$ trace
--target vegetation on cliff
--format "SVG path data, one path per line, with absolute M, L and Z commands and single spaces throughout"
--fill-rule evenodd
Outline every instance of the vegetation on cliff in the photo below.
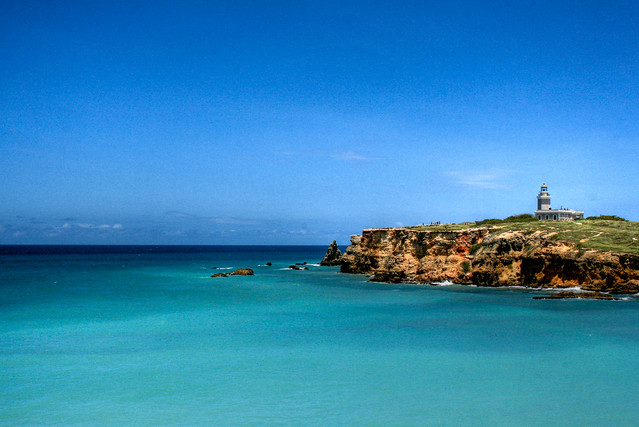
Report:
M 470 223 L 394 228 L 368 229 L 351 237 L 351 243 L 342 258 L 341 272 L 370 274 L 375 281 L 433 283 L 447 281 L 460 284 L 472 284 L 482 286 L 514 286 L 562 288 L 580 287 L 586 290 L 614 293 L 639 293 L 639 223 L 612 217 L 591 218 L 577 221 L 539 221 L 526 214 L 499 220 L 487 220 Z
M 550 239 L 574 245 L 577 249 L 630 254 L 639 254 L 639 222 L 629 221 L 619 217 L 610 215 L 603 215 L 599 217 L 589 217 L 583 220 L 571 221 L 539 221 L 531 215 L 525 214 L 508 217 L 504 219 L 487 219 L 482 221 L 440 225 L 409 227 L 413 229 L 427 231 L 459 231 L 471 228 L 488 227 L 493 235 L 497 235 L 508 232 L 520 232 L 526 235 L 536 233 Z

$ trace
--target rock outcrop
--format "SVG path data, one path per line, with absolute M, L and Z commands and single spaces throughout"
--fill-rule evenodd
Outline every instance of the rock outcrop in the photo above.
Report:
M 514 286 L 564 288 L 577 286 L 586 290 L 616 293 L 639 293 L 639 255 L 589 251 L 580 250 L 576 245 L 555 240 L 548 233 L 536 232 L 529 234 L 518 231 L 498 232 L 486 227 L 452 231 L 420 230 L 405 228 L 369 229 L 351 237 L 351 244 L 342 257 L 341 271 L 345 273 L 358 273 L 372 275 L 372 281 L 433 283 L 447 281 L 462 284 L 472 284 L 480 286 Z
M 239 268 L 232 272 L 228 273 L 216 273 L 211 276 L 209 276 L 213 278 L 222 277 L 235 276 L 233 275 L 241 276 L 254 275 L 254 270 L 251 268 Z
M 320 263 L 320 265 L 325 266 L 334 266 L 341 265 L 342 254 L 335 240 L 329 245 L 326 253 L 324 258 Z
M 620 300 L 609 294 L 598 292 L 581 292 L 561 291 L 559 292 L 544 296 L 533 296 L 532 299 L 587 299 L 610 300 Z
M 232 275 L 254 275 L 254 270 L 251 268 L 239 268 L 229 274 Z
M 210 276 L 210 277 L 214 278 L 221 277 L 228 277 L 229 274 L 227 273 L 216 273 Z

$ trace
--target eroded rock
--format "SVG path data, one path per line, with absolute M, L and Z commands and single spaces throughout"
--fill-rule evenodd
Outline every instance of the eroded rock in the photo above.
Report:
M 609 300 L 619 300 L 611 295 L 598 292 L 582 292 L 562 291 L 544 296 L 534 296 L 533 299 L 586 299 Z
M 326 253 L 324 258 L 320 263 L 320 265 L 325 266 L 334 266 L 341 265 L 342 254 L 335 240 L 329 245 Z
M 228 277 L 228 273 L 216 273 L 209 277 L 217 278 L 218 277 Z
M 254 275 L 254 270 L 250 268 L 239 268 L 241 269 L 237 269 L 231 273 L 229 274 L 232 275 Z

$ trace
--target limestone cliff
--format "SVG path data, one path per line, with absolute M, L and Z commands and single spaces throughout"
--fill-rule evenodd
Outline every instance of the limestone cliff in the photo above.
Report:
M 521 231 L 497 232 L 489 227 L 450 231 L 435 231 L 404 228 L 369 229 L 351 237 L 351 243 L 342 258 L 341 271 L 347 273 L 373 274 L 372 280 L 386 282 L 415 282 L 428 283 L 448 281 L 460 284 L 472 284 L 482 286 L 517 286 L 563 288 L 577 286 L 584 289 L 618 293 L 639 293 L 639 255 L 584 250 L 571 243 L 554 240 L 549 234 L 539 231 L 528 234 Z

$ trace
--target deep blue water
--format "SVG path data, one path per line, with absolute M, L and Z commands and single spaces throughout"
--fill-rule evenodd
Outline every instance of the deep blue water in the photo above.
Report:
M 0 424 L 253 425 L 639 425 L 639 303 L 634 297 L 626 301 L 532 300 L 533 291 L 510 289 L 485 289 L 456 286 L 370 284 L 364 276 L 340 274 L 337 268 L 310 265 L 308 272 L 285 269 L 294 262 L 316 263 L 323 257 L 326 247 L 178 247 L 144 246 L 96 247 L 39 247 L 0 247 Z M 253 267 L 255 276 L 209 278 L 213 273 L 241 267 Z

